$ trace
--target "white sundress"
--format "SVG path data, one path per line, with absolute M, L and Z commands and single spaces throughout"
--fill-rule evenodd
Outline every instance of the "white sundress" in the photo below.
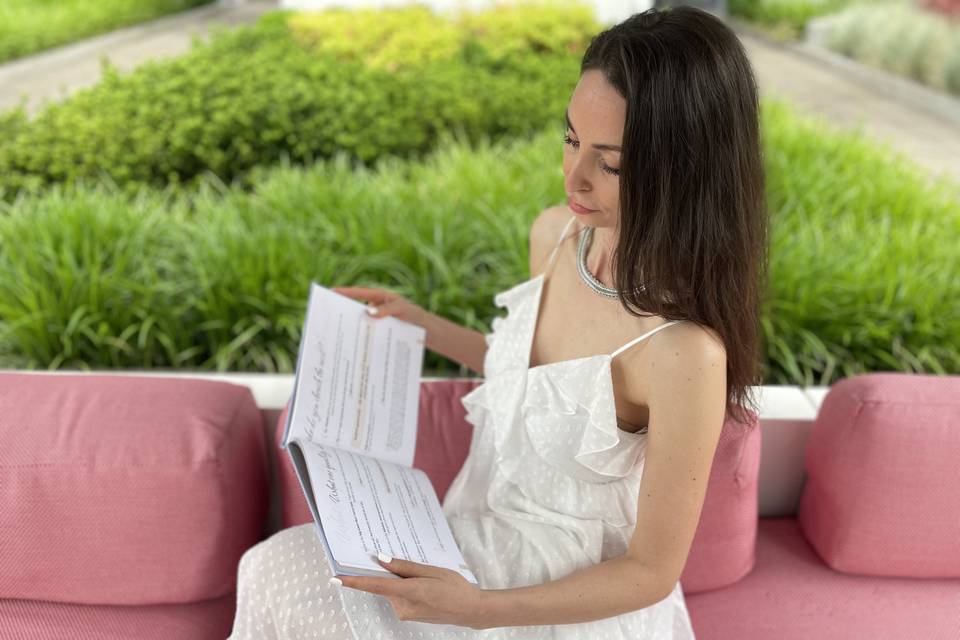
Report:
M 445 496 L 442 508 L 464 557 L 483 589 L 513 588 L 543 583 L 623 554 L 634 530 L 647 435 L 618 428 L 610 363 L 620 352 L 678 321 L 666 322 L 612 352 L 530 367 L 530 356 L 543 285 L 560 244 L 558 239 L 543 273 L 495 295 L 494 303 L 509 312 L 493 321 L 484 362 L 484 381 L 461 398 L 474 429 L 468 456 Z M 338 638 L 368 640 L 526 639 L 533 640 L 690 640 L 695 638 L 679 580 L 668 597 L 648 607 L 605 619 L 570 624 L 500 627 L 481 630 L 397 619 L 387 598 L 350 588 L 328 586 L 330 571 L 313 522 L 280 531 L 245 552 L 239 567 L 237 612 L 230 640 L 261 639 Z

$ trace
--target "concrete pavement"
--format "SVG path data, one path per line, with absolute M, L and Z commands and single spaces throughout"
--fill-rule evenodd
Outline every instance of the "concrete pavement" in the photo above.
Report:
M 737 30 L 751 60 L 762 94 L 784 98 L 804 112 L 825 118 L 832 124 L 854 128 L 860 126 L 871 135 L 888 143 L 894 148 L 905 153 L 930 171 L 932 176 L 945 175 L 960 183 L 960 126 L 935 112 L 921 109 L 875 85 L 855 81 L 823 61 L 756 35 Z
M 249 2 L 222 1 L 102 35 L 0 65 L 0 111 L 15 108 L 24 97 L 28 114 L 35 114 L 46 101 L 62 99 L 80 89 L 97 83 L 101 77 L 101 57 L 105 57 L 121 72 L 128 71 L 145 61 L 181 55 L 188 51 L 194 37 L 204 38 L 217 26 L 233 26 L 254 22 L 262 14 L 277 7 L 276 0 L 261 0 Z

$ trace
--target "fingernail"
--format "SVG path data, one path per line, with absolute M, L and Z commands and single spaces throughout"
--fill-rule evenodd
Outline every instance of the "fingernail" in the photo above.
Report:
M 390 556 L 386 555 L 381 552 L 378 552 L 377 556 L 380 561 L 386 563 L 387 563 L 391 562 L 392 558 Z
M 339 578 L 333 577 L 329 579 L 328 583 L 332 586 L 342 586 L 342 582 Z
M 370 315 L 375 315 L 378 311 L 377 307 L 371 306 L 367 306 L 366 308 L 366 312 Z

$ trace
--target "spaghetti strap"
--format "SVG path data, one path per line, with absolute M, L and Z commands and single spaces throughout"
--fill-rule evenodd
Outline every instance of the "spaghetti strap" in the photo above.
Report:
M 558 249 L 571 225 L 575 221 L 575 216 L 571 216 L 561 232 L 551 252 L 545 268 L 544 267 L 543 274 L 546 274 L 550 269 Z
M 658 326 L 646 333 L 628 342 L 610 354 L 611 359 L 612 358 L 637 343 L 663 329 L 671 325 L 681 322 L 681 320 L 673 320 L 675 321 L 670 321 Z

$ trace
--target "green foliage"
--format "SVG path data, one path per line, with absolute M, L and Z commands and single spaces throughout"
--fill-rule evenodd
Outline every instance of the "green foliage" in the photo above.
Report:
M 936 88 L 960 95 L 960 24 L 953 23 L 941 16 L 920 9 L 907 2 L 897 1 L 853 6 L 833 17 L 826 44 L 831 50 L 859 61 L 907 77 Z
M 147 20 L 212 2 L 213 0 L 4 0 L 0 5 L 0 58 L 1 62 Z
M 744 19 L 770 31 L 772 35 L 785 39 L 797 39 L 802 37 L 807 23 L 811 18 L 835 12 L 849 4 L 852 0 L 729 0 L 728 8 L 731 15 Z
M 450 59 L 458 56 L 462 46 L 459 30 L 454 23 L 433 12 L 423 4 L 396 9 L 350 9 L 342 8 L 292 15 L 289 21 L 290 28 L 296 39 L 315 53 L 359 62 L 370 68 L 395 70 L 401 67 L 414 67 L 433 61 Z
M 602 29 L 596 21 L 593 10 L 590 6 L 568 0 L 541 0 L 513 5 L 497 5 L 483 12 L 461 14 L 459 21 L 466 31 L 468 41 L 485 52 L 487 61 L 491 63 L 506 63 L 530 50 L 545 55 L 574 55 L 579 59 L 594 35 Z
M 423 4 L 385 9 L 338 9 L 292 15 L 288 22 L 294 36 L 300 43 L 319 54 L 330 54 L 338 59 L 362 61 L 367 67 L 392 70 L 461 57 L 470 62 L 487 66 L 508 65 L 515 57 L 526 58 L 532 54 L 547 55 L 580 55 L 600 28 L 590 6 L 578 1 L 561 0 L 527 0 L 521 3 L 494 6 L 479 12 L 462 10 L 452 15 L 436 14 Z
M 960 260 L 955 240 L 960 230 L 960 186 L 943 178 L 931 182 L 925 171 L 887 144 L 874 141 L 866 132 L 833 130 L 825 121 L 796 117 L 785 104 L 767 101 L 763 109 L 768 202 L 772 224 L 770 307 L 764 317 L 768 378 L 789 384 L 824 385 L 858 372 L 891 370 L 953 374 L 960 369 Z
M 105 369 L 135 364 L 144 368 L 180 364 L 192 358 L 190 346 L 173 343 L 180 322 L 185 319 L 181 287 L 186 284 L 180 276 L 180 266 L 175 264 L 177 227 L 157 197 L 131 201 L 106 194 L 101 190 L 78 190 L 67 193 L 56 187 L 43 198 L 20 203 L 0 217 L 0 274 L 0 353 L 16 352 L 15 362 L 55 369 L 89 361 Z
M 537 134 L 492 143 L 483 136 L 477 144 L 442 132 L 435 152 L 411 163 L 387 155 L 368 167 L 355 167 L 345 152 L 303 168 L 288 164 L 255 170 L 251 193 L 207 179 L 193 194 L 146 191 L 134 200 L 110 186 L 55 188 L 39 197 L 25 197 L 0 209 L 0 366 L 56 368 L 165 368 L 261 372 L 293 372 L 309 283 L 387 287 L 449 320 L 486 332 L 497 310 L 492 295 L 528 277 L 528 233 L 532 220 L 541 209 L 565 201 L 561 172 L 563 126 L 559 123 Z M 763 318 L 766 384 L 827 384 L 857 372 L 879 370 L 960 373 L 960 258 L 954 245 L 960 231 L 960 186 L 946 182 L 933 183 L 905 158 L 858 132 L 839 132 L 818 121 L 798 118 L 786 105 L 764 99 L 761 112 L 771 225 L 771 290 Z M 425 367 L 440 374 L 457 372 L 455 364 L 427 351 Z
M 599 28 L 579 13 L 557 9 L 557 15 L 543 15 L 533 21 L 557 39 L 559 49 L 542 49 L 535 34 L 506 28 L 505 9 L 463 18 L 463 43 L 434 58 L 406 45 L 430 17 L 416 10 L 382 12 L 393 37 L 379 30 L 371 34 L 386 44 L 368 57 L 359 58 L 350 38 L 328 40 L 323 29 L 345 27 L 337 11 L 309 20 L 281 13 L 272 14 L 256 25 L 218 34 L 211 41 L 197 43 L 191 53 L 176 60 L 148 63 L 125 76 L 106 66 L 103 82 L 59 104 L 52 104 L 27 124 L 19 124 L 0 144 L 0 186 L 10 198 L 20 191 L 35 192 L 52 184 L 109 179 L 130 194 L 143 187 L 194 186 L 211 173 L 223 182 L 249 184 L 244 175 L 256 166 L 269 166 L 284 158 L 294 163 L 308 163 L 343 151 L 358 164 L 368 164 L 385 154 L 415 159 L 432 149 L 440 131 L 460 131 L 470 140 L 518 135 L 562 118 L 563 107 L 579 75 L 579 59 L 588 34 Z M 361 13 L 349 19 L 358 24 L 357 33 L 365 33 L 373 15 Z M 562 24 L 570 15 L 578 17 L 575 28 Z M 288 18 L 298 24 L 296 38 L 287 26 Z M 304 45 L 305 33 L 312 29 L 316 37 Z M 396 65 L 387 64 L 389 56 L 400 56 Z M 523 4 L 512 10 L 526 16 Z
M 960 95 L 960 37 L 952 48 L 951 52 L 944 66 L 944 81 L 947 90 L 953 94 Z

